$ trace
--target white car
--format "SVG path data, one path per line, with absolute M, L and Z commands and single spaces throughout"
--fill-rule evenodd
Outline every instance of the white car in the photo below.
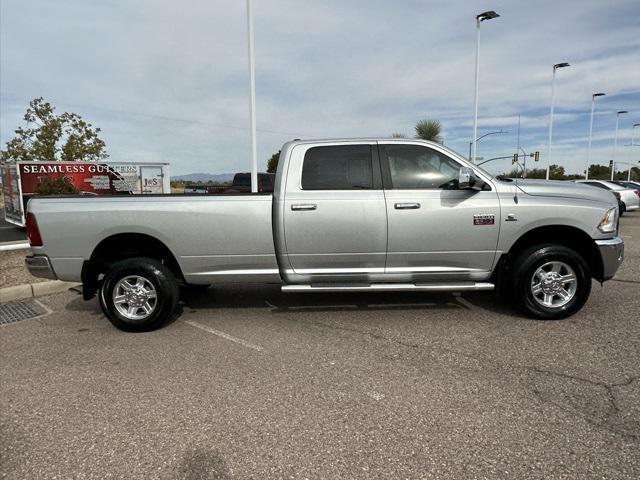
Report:
M 621 186 L 612 182 L 600 180 L 590 180 L 577 180 L 576 182 L 585 184 L 619 193 L 621 201 L 624 207 L 624 211 L 632 211 L 640 208 L 640 191 Z

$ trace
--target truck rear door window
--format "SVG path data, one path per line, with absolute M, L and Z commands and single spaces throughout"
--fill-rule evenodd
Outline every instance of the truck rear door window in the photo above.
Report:
M 304 190 L 340 190 L 369 189 L 373 188 L 372 154 L 370 145 L 341 145 L 339 146 L 321 146 L 308 149 L 304 158 L 301 183 Z

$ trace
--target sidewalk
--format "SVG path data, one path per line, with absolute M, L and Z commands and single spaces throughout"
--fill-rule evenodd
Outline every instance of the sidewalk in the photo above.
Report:
M 0 289 L 2 288 L 24 284 L 37 283 L 47 281 L 46 279 L 34 277 L 28 271 L 25 265 L 24 260 L 25 256 L 31 253 L 29 249 L 0 252 Z
M 24 263 L 24 257 L 30 252 L 29 248 L 20 250 L 6 251 L 0 251 L 0 303 L 2 303 L 61 292 L 78 285 L 78 282 L 64 282 L 56 280 L 49 280 L 32 276 L 28 271 Z

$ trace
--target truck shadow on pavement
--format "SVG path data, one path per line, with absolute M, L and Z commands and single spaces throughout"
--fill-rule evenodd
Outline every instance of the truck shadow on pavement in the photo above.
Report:
M 303 312 L 318 312 L 322 313 L 337 312 L 372 311 L 442 311 L 463 313 L 477 309 L 484 310 L 496 315 L 515 316 L 524 319 L 506 302 L 497 298 L 493 292 L 466 292 L 462 294 L 449 292 L 426 293 L 422 292 L 392 292 L 376 293 L 360 292 L 338 293 L 281 293 L 279 286 L 237 286 L 218 286 L 203 290 L 182 290 L 178 310 L 169 324 L 180 318 L 185 311 L 237 309 L 266 309 L 272 314 Z M 66 305 L 67 310 L 75 312 L 84 312 L 93 316 L 103 316 L 97 298 L 87 301 L 78 296 Z
M 496 314 L 513 315 L 515 311 L 507 304 L 497 301 L 495 294 L 488 292 L 467 292 L 461 295 L 456 293 L 394 292 L 375 293 L 361 292 L 335 293 L 282 293 L 278 286 L 218 286 L 198 291 L 186 290 L 181 293 L 181 305 L 191 310 L 214 309 L 269 308 L 272 313 L 301 311 L 308 312 L 326 312 L 392 310 L 456 310 L 463 311 L 478 307 Z

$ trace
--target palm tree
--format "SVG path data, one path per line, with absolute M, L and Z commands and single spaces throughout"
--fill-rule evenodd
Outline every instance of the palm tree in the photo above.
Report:
M 441 143 L 441 123 L 437 120 L 424 119 L 417 122 L 415 129 L 416 134 L 415 138 Z

